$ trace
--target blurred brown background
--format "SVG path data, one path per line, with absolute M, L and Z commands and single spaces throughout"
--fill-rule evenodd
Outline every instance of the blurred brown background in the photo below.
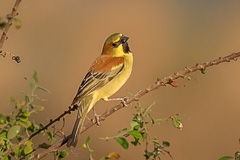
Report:
M 172 0 L 134 0 L 130 1 L 94 0 L 87 1 L 81 0 L 23 0 L 20 5 L 19 16 L 23 24 L 21 29 L 17 30 L 12 27 L 8 35 L 9 39 L 5 42 L 3 49 L 21 56 L 22 62 L 18 64 L 11 60 L 9 55 L 5 58 L 0 57 L 0 97 L 1 113 L 9 114 L 14 106 L 7 101 L 7 97 L 13 96 L 20 100 L 24 98 L 21 92 L 29 89 L 24 77 L 31 77 L 35 68 L 39 74 L 40 84 L 50 90 L 51 94 L 39 92 L 42 98 L 49 99 L 45 102 L 38 102 L 46 107 L 44 111 L 34 115 L 36 122 L 46 123 L 66 110 L 75 95 L 79 85 L 91 64 L 100 53 L 105 40 L 111 33 L 120 32 L 130 37 L 129 43 L 134 56 L 134 65 L 133 72 L 129 80 L 120 91 L 116 93 L 113 97 L 129 96 L 128 92 L 135 93 L 153 83 L 156 79 L 168 75 L 185 67 L 208 61 L 231 53 L 240 51 L 240 24 L 239 11 L 240 1 L 234 0 L 184 0 L 180 1 Z M 156 118 L 163 118 L 178 113 L 183 117 L 184 130 L 180 131 L 175 128 L 168 122 L 151 129 L 152 136 L 171 142 L 170 152 L 176 160 L 212 160 L 217 159 L 224 155 L 233 155 L 239 148 L 240 129 L 239 124 L 240 103 L 239 99 L 240 87 L 240 61 L 222 64 L 206 70 L 206 74 L 202 76 L 200 72 L 191 74 L 192 81 L 182 80 L 177 81 L 181 85 L 177 88 L 163 87 L 143 97 L 140 102 L 146 107 L 155 102 L 156 104 L 151 115 Z M 96 160 L 112 151 L 118 152 L 122 159 L 144 159 L 144 146 L 138 147 L 130 146 L 129 150 L 125 150 L 113 140 L 109 142 L 101 141 L 98 137 L 112 136 L 116 135 L 118 130 L 128 127 L 134 110 L 130 107 L 121 110 L 101 123 L 101 127 L 92 127 L 80 137 L 78 148 L 74 148 L 67 159 L 88 159 L 88 152 L 81 149 L 81 145 L 89 134 L 92 138 L 90 145 L 95 151 L 93 155 Z M 15 0 L 0 0 L 0 16 L 5 15 L 10 12 Z M 115 102 L 98 102 L 96 109 L 99 114 L 108 108 L 119 103 Z M 75 114 L 66 117 L 66 125 L 64 129 L 65 134 L 70 134 L 75 118 Z M 44 159 L 53 159 L 52 154 Z M 162 159 L 170 159 L 166 154 Z

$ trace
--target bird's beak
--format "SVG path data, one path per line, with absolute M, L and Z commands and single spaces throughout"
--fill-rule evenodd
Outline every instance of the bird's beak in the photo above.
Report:
M 126 43 L 129 38 L 129 37 L 122 35 L 120 38 L 120 40 L 122 44 Z

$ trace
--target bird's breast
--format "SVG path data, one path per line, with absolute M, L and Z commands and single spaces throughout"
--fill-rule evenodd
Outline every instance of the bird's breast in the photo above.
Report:
M 133 57 L 132 53 L 128 53 L 130 54 L 126 54 L 124 58 L 124 67 L 120 73 L 116 76 L 108 83 L 104 86 L 99 89 L 96 93 L 94 97 L 99 100 L 102 99 L 106 99 L 118 91 L 125 83 L 128 79 L 132 71 L 133 61 Z

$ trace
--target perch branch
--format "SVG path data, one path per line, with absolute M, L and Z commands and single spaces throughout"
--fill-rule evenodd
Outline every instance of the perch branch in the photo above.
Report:
M 191 67 L 186 67 L 182 70 L 181 70 L 161 79 L 157 79 L 155 83 L 148 87 L 143 90 L 141 90 L 136 94 L 132 97 L 126 99 L 126 104 L 129 104 L 135 101 L 138 101 L 141 97 L 154 90 L 155 90 L 161 86 L 165 86 L 169 84 L 173 86 L 174 80 L 178 79 L 179 78 L 183 78 L 188 74 L 199 70 L 202 72 L 208 67 L 214 66 L 224 62 L 229 62 L 232 60 L 236 61 L 239 56 L 240 58 L 240 52 L 236 53 L 233 53 L 229 55 L 222 58 L 220 57 L 217 59 L 207 62 L 200 64 L 196 64 L 195 66 Z M 36 154 L 34 158 L 30 160 L 35 160 L 40 159 L 44 157 L 53 151 L 57 151 L 60 147 L 66 143 L 71 136 L 72 135 L 68 135 L 54 144 L 46 150 L 40 153 Z M 98 120 L 103 121 L 108 117 L 114 113 L 122 108 L 124 108 L 124 104 L 119 104 L 107 110 L 102 114 L 100 116 Z M 87 123 L 83 128 L 81 133 L 87 130 L 91 127 L 96 124 L 96 121 L 97 120 L 93 119 Z

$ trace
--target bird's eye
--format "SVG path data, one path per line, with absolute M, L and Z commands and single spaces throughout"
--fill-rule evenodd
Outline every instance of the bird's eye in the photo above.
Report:
M 115 43 L 113 43 L 112 46 L 114 46 L 114 47 L 118 45 Z

